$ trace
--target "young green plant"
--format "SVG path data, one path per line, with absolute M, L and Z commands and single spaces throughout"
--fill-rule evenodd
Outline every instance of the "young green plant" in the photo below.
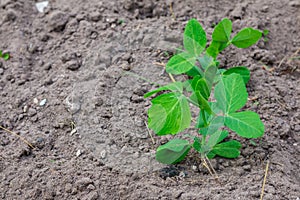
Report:
M 3 58 L 5 61 L 9 59 L 10 58 L 10 54 L 8 53 L 3 53 L 2 49 L 1 51 L 0 49 L 0 58 Z
M 218 54 L 231 44 L 238 48 L 247 48 L 256 43 L 262 36 L 262 32 L 252 28 L 245 28 L 239 31 L 235 36 L 231 37 L 232 29 L 232 23 L 229 19 L 225 18 L 215 26 L 212 36 L 212 40 L 208 48 L 206 34 L 199 22 L 192 18 L 187 24 L 185 28 L 183 40 L 184 51 L 171 57 L 166 66 L 166 72 L 175 75 L 180 75 L 184 74 L 191 78 L 184 82 L 176 81 L 149 92 L 144 95 L 145 99 L 156 94 L 157 96 L 151 100 L 152 104 L 148 111 L 148 127 L 154 131 L 157 135 L 162 136 L 169 134 L 175 135 L 191 127 L 192 115 L 191 109 L 198 108 L 199 112 L 196 122 L 195 128 L 198 134 L 195 136 L 189 135 L 189 139 L 183 139 L 175 138 L 157 148 L 156 155 L 156 159 L 160 162 L 166 164 L 172 164 L 177 163 L 183 160 L 192 148 L 199 152 L 202 159 L 211 158 L 218 156 L 229 158 L 234 158 L 238 157 L 240 153 L 241 143 L 235 140 L 223 141 L 229 134 L 225 127 L 245 138 L 257 138 L 262 136 L 264 132 L 264 126 L 258 114 L 252 111 L 239 111 L 246 104 L 248 96 L 245 84 L 246 85 L 250 78 L 250 72 L 245 66 L 236 66 L 226 70 L 218 68 L 219 62 L 217 59 Z M 160 91 L 163 94 L 157 95 Z

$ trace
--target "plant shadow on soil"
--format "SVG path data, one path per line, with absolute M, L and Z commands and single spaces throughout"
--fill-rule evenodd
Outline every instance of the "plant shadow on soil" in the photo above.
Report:
M 7 61 L 0 60 L 0 125 L 16 132 L 33 143 L 37 148 L 32 150 L 12 135 L 0 130 L 0 198 L 7 199 L 259 199 L 266 163 L 270 162 L 265 191 L 265 199 L 300 199 L 299 184 L 299 134 L 300 129 L 299 104 L 300 95 L 299 82 L 299 56 L 300 38 L 299 33 L 300 21 L 299 16 L 300 4 L 296 1 L 223 1 L 171 1 L 172 9 L 166 1 L 143 0 L 101 1 L 92 0 L 87 3 L 78 0 L 50 2 L 44 13 L 37 13 L 34 1 L 16 1 L 9 0 L 0 2 L 0 33 L 1 49 L 9 51 L 12 57 Z M 164 84 L 170 81 L 163 68 L 156 63 L 167 63 L 168 56 L 181 46 L 183 29 L 189 18 L 197 18 L 210 36 L 213 25 L 226 16 L 233 20 L 233 32 L 245 26 L 270 30 L 267 42 L 261 41 L 254 47 L 244 50 L 229 48 L 220 57 L 222 67 L 243 65 L 249 67 L 251 73 L 251 79 L 247 86 L 250 99 L 246 108 L 259 113 L 266 127 L 265 137 L 251 141 L 232 136 L 243 143 L 241 157 L 232 160 L 220 158 L 211 161 L 219 176 L 219 185 L 200 164 L 197 154 L 193 152 L 180 164 L 172 166 L 161 165 L 154 159 L 156 147 L 168 140 L 154 135 L 154 145 L 146 127 L 147 117 L 146 113 L 151 101 L 143 98 L 144 93 L 156 87 L 151 82 Z M 43 99 L 47 100 L 45 105 L 40 104 Z

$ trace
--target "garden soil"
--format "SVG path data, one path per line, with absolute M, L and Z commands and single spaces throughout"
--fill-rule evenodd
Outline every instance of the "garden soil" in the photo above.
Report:
M 19 199 L 155 199 L 240 199 L 251 200 L 260 198 L 265 172 L 268 169 L 264 191 L 264 199 L 281 200 L 300 200 L 300 164 L 299 160 L 300 102 L 300 0 L 294 0 L 255 0 L 243 1 L 239 0 L 183 1 L 137 0 L 91 0 L 87 1 L 73 0 L 50 0 L 43 13 L 38 12 L 34 0 L 0 0 L 0 50 L 10 52 L 11 57 L 8 61 L 0 60 L 0 125 L 5 128 L 14 132 L 17 136 L 5 130 L 0 129 L 0 199 L 14 200 Z M 233 134 L 231 137 L 240 140 L 243 145 L 240 156 L 236 159 L 217 158 L 211 161 L 219 178 L 210 175 L 195 152 L 191 152 L 183 162 L 170 166 L 159 164 L 155 159 L 155 149 L 172 137 L 159 137 L 147 129 L 147 110 L 150 106 L 150 100 L 142 98 L 146 92 L 170 81 L 169 75 L 164 72 L 163 64 L 182 46 L 182 36 L 185 25 L 189 19 L 195 18 L 199 21 L 210 36 L 214 26 L 225 16 L 233 21 L 233 33 L 247 26 L 269 31 L 269 34 L 256 45 L 248 49 L 227 48 L 219 57 L 222 68 L 245 65 L 253 72 L 248 86 L 249 98 L 246 108 L 258 112 L 265 125 L 265 134 L 262 138 L 250 140 L 243 139 Z M 30 148 L 19 136 L 30 142 L 35 148 Z M 196 134 L 194 129 L 189 129 L 189 134 Z

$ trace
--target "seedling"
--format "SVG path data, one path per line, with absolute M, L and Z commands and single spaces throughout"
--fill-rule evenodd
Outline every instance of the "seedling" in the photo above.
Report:
M 3 53 L 1 49 L 0 51 L 0 58 L 3 58 L 5 61 L 9 59 L 10 58 L 10 54 L 8 53 Z
M 232 22 L 226 18 L 215 26 L 210 45 L 206 49 L 207 43 L 206 34 L 199 22 L 193 19 L 188 22 L 185 28 L 183 40 L 184 51 L 171 57 L 166 66 L 166 72 L 175 75 L 187 75 L 191 78 L 183 82 L 176 81 L 149 92 L 144 95 L 145 99 L 159 92 L 165 91 L 151 100 L 152 104 L 148 111 L 148 127 L 154 131 L 157 135 L 162 136 L 169 134 L 176 135 L 190 127 L 192 123 L 192 112 L 199 110 L 195 125 L 195 129 L 198 134 L 193 134 L 183 135 L 181 138 L 177 137 L 158 147 L 156 153 L 156 159 L 160 162 L 166 164 L 172 164 L 177 163 L 183 160 L 192 148 L 199 152 L 201 159 L 207 167 L 207 160 L 217 156 L 228 158 L 235 158 L 240 155 L 241 143 L 236 140 L 230 140 L 224 141 L 230 133 L 224 129 L 226 127 L 240 136 L 246 138 L 257 138 L 262 136 L 264 132 L 264 126 L 257 113 L 250 111 L 239 111 L 247 102 L 248 94 L 245 86 L 249 80 L 250 76 L 250 72 L 245 66 L 237 66 L 226 70 L 218 68 L 219 62 L 217 59 L 218 54 L 231 44 L 239 48 L 247 48 L 256 43 L 262 36 L 262 32 L 252 28 L 245 28 L 241 30 L 233 37 L 231 37 L 232 27 Z

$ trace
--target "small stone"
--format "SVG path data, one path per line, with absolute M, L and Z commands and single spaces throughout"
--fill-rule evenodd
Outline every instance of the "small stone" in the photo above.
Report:
M 289 4 L 290 6 L 295 7 L 300 7 L 300 1 L 298 0 L 292 0 L 294 1 L 290 1 Z
M 95 186 L 93 184 L 89 184 L 87 187 L 88 190 L 95 190 Z
M 29 116 L 31 117 L 37 114 L 37 111 L 33 108 L 29 108 L 28 113 Z
M 104 151 L 101 151 L 100 156 L 103 160 L 104 159 L 106 158 L 106 150 L 102 150 Z
M 34 104 L 38 104 L 38 102 L 39 102 L 37 98 L 34 98 L 33 100 Z
M 192 168 L 193 171 L 198 171 L 198 170 L 197 166 L 193 165 Z
M 80 150 L 79 149 L 76 153 L 76 157 L 77 157 L 81 156 L 83 152 Z
M 44 99 L 40 101 L 39 105 L 42 106 L 43 106 L 47 103 L 47 99 Z
M 72 192 L 72 184 L 68 183 L 65 185 L 65 192 L 70 193 Z
M 81 65 L 80 64 L 77 60 L 71 60 L 66 63 L 66 68 L 71 70 L 75 70 L 79 69 Z
M 70 136 L 74 135 L 77 131 L 76 127 L 74 130 L 73 128 L 70 134 Z
M 93 12 L 91 13 L 90 14 L 90 18 L 91 20 L 96 22 L 100 20 L 101 18 L 101 13 L 97 12 Z
M 7 10 L 8 11 L 4 14 L 6 14 L 4 17 L 4 21 L 3 19 L 4 22 L 13 21 L 17 18 L 18 15 L 16 13 L 13 9 L 11 9 Z
M 40 13 L 43 13 L 45 8 L 47 7 L 49 2 L 47 1 L 41 1 L 43 2 L 39 2 L 35 4 L 37 9 Z
M 68 21 L 69 16 L 65 13 L 60 11 L 53 11 L 49 16 L 49 20 L 48 25 L 49 23 L 50 29 L 51 31 L 55 31 L 58 32 L 63 31 Z
M 28 110 L 29 108 L 26 104 L 23 108 L 23 112 L 26 113 Z
M 129 64 L 123 63 L 122 62 L 121 67 L 122 69 L 126 71 L 128 71 L 132 68 L 131 67 Z
M 2 68 L 0 68 L 0 75 L 3 75 L 4 71 L 4 69 Z

